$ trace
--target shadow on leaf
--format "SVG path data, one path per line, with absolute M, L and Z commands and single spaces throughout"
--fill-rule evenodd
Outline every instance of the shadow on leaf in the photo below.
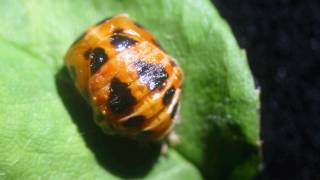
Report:
M 78 129 L 86 143 L 87 146 L 94 154 L 98 163 L 108 171 L 122 178 L 135 178 L 142 177 L 148 173 L 160 155 L 160 144 L 142 144 L 125 138 L 108 136 L 102 132 L 102 131 L 94 122 L 92 112 L 90 107 L 76 90 L 71 79 L 70 79 L 66 68 L 64 67 L 57 73 L 55 77 L 57 90 L 63 102 L 73 121 L 78 127 Z
M 226 126 L 223 128 L 216 124 L 212 123 L 211 126 L 214 129 L 208 135 L 206 139 L 207 145 L 206 152 L 205 165 L 203 171 L 204 176 L 208 179 L 218 179 L 235 180 L 256 178 L 259 174 L 258 165 L 255 170 L 252 167 L 259 163 L 260 159 L 259 152 L 259 146 L 246 141 L 245 135 L 238 124 L 226 121 Z

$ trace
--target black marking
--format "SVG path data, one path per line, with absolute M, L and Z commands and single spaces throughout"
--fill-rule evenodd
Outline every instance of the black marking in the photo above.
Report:
M 117 114 L 125 113 L 131 110 L 132 106 L 136 103 L 136 99 L 135 98 L 131 93 L 127 83 L 125 83 L 121 82 L 118 78 L 113 78 L 111 82 L 109 99 L 108 100 L 108 105 L 112 113 Z
M 145 117 L 141 115 L 137 116 L 135 116 L 130 118 L 126 121 L 123 124 L 124 127 L 129 128 L 137 127 L 141 125 L 142 125 L 145 120 Z
M 83 54 L 85 58 L 85 59 L 89 59 L 91 51 L 92 51 L 91 47 L 90 49 L 86 50 L 84 54 Z
M 175 104 L 171 113 L 171 118 L 174 118 L 176 114 L 178 109 L 179 103 Z
M 85 31 L 84 33 L 83 33 L 73 42 L 71 46 L 73 46 L 79 42 L 79 41 L 85 37 L 86 33 Z
M 163 104 L 166 105 L 170 104 L 171 101 L 175 93 L 176 89 L 174 87 L 170 87 L 165 93 L 163 97 Z
M 108 57 L 103 48 L 98 47 L 94 49 L 90 52 L 89 56 L 90 62 L 90 67 L 91 73 L 94 73 L 98 71 L 103 64 L 107 61 Z
M 137 42 L 137 41 L 128 37 L 121 35 L 114 35 L 110 37 L 111 44 L 119 51 L 121 51 L 127 48 L 129 48 L 136 44 Z
M 109 17 L 105 18 L 96 23 L 97 26 L 100 25 L 106 21 L 111 19 L 113 17 Z
M 113 33 L 118 34 L 123 33 L 124 30 L 121 28 L 116 28 L 113 32 Z
M 168 77 L 168 75 L 164 68 L 162 64 L 151 64 L 147 62 L 143 61 L 138 61 L 134 63 L 137 70 L 139 78 L 139 80 L 146 84 L 150 90 L 153 90 L 159 87 L 162 87 L 165 81 Z
M 151 130 L 144 130 L 146 131 L 139 132 L 136 136 L 135 138 L 138 140 L 143 141 L 150 139 L 152 137 L 153 133 Z

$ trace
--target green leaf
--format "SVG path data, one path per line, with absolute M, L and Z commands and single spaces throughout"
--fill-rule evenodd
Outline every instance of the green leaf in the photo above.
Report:
M 0 13 L 2 19 L 0 29 L 0 179 L 114 179 L 135 178 L 158 179 L 249 179 L 257 175 L 260 156 L 258 143 L 259 137 L 259 129 L 257 109 L 258 100 L 244 51 L 239 48 L 228 26 L 221 18 L 210 2 L 206 0 L 153 0 L 94 0 L 90 1 L 72 0 L 27 0 L 1 0 Z M 170 148 L 168 155 L 164 156 L 159 153 L 160 148 L 157 144 L 142 145 L 132 141 L 116 137 L 108 137 L 93 123 L 91 110 L 75 90 L 63 66 L 63 57 L 71 43 L 81 34 L 86 27 L 105 18 L 125 11 L 141 24 L 154 33 L 168 53 L 178 60 L 184 71 L 185 77 L 182 101 L 181 124 L 176 128 L 182 143 L 175 148 Z

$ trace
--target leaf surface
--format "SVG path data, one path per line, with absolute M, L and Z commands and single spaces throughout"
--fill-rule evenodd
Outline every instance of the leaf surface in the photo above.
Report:
M 3 22 L 0 28 L 0 151 L 0 178 L 11 179 L 33 179 L 37 178 L 48 179 L 121 179 L 125 178 L 176 179 L 249 179 L 256 174 L 260 158 L 258 142 L 259 136 L 259 127 L 257 110 L 258 100 L 244 51 L 239 48 L 229 28 L 208 0 L 159 0 L 155 1 L 145 0 L 101 0 L 83 1 L 59 0 L 55 1 L 45 0 L 40 1 L 34 0 L 1 0 L 0 13 Z M 123 12 L 127 13 L 155 35 L 168 53 L 177 59 L 184 71 L 185 77 L 182 100 L 181 117 L 182 123 L 176 128 L 182 143 L 175 148 L 171 148 L 167 156 L 160 155 L 158 145 L 142 145 L 125 139 L 105 136 L 93 122 L 90 108 L 75 90 L 63 66 L 63 57 L 71 43 L 81 34 L 86 27 L 102 19 Z

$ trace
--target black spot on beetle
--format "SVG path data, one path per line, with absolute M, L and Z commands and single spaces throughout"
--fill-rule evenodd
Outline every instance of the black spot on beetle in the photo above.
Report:
M 108 100 L 108 105 L 112 113 L 117 114 L 125 113 L 131 110 L 132 106 L 136 103 L 136 99 L 135 98 L 131 93 L 130 89 L 128 88 L 128 84 L 126 83 L 121 82 L 118 78 L 113 78 L 111 82 L 109 99 Z
M 166 105 L 170 104 L 171 101 L 173 97 L 176 90 L 174 87 L 170 87 L 165 93 L 163 97 L 163 104 Z
M 107 17 L 105 18 L 95 24 L 98 25 L 96 26 L 100 25 L 106 21 L 111 19 L 113 17 Z
M 175 104 L 172 111 L 170 116 L 172 117 L 170 118 L 174 118 L 176 114 L 178 109 L 179 103 Z
M 90 56 L 90 54 L 92 50 L 91 48 L 87 50 L 86 50 L 83 55 L 85 58 L 86 59 L 88 60 Z
M 124 30 L 120 28 L 116 28 L 113 32 L 113 33 L 118 34 L 123 33 Z
M 145 120 L 145 117 L 141 115 L 137 116 L 135 116 L 130 118 L 126 121 L 123 123 L 123 126 L 127 128 L 137 127 L 141 125 L 142 125 Z
M 92 73 L 94 73 L 98 71 L 103 64 L 107 61 L 108 57 L 103 48 L 98 47 L 94 49 L 89 53 L 90 65 L 91 74 Z
M 110 37 L 111 44 L 119 51 L 121 51 L 127 48 L 129 48 L 136 44 L 137 42 L 137 41 L 128 37 L 121 35 L 114 35 Z
M 150 90 L 153 90 L 159 87 L 162 87 L 165 81 L 168 77 L 168 75 L 164 68 L 162 64 L 151 64 L 147 62 L 143 61 L 138 61 L 134 63 L 137 70 L 139 78 L 139 80 L 146 84 Z
M 71 46 L 73 46 L 79 42 L 79 41 L 85 37 L 86 33 L 85 31 L 84 33 L 83 33 L 73 42 Z

